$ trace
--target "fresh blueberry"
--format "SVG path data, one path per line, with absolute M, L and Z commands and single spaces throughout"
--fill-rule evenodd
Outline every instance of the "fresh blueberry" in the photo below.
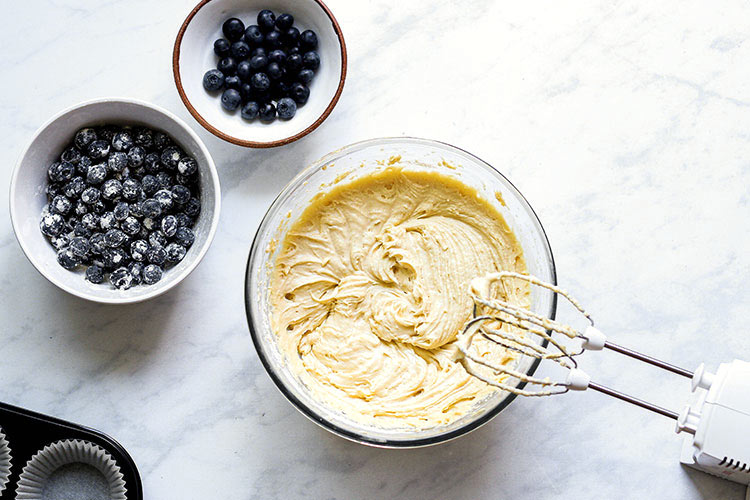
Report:
M 124 152 L 117 151 L 110 154 L 107 161 L 107 166 L 111 172 L 116 173 L 121 173 L 128 164 L 128 155 Z
M 98 160 L 103 159 L 107 157 L 110 151 L 110 142 L 106 140 L 100 139 L 94 141 L 90 143 L 87 150 L 90 157 L 94 160 Z
M 194 158 L 188 156 L 184 156 L 178 161 L 177 169 L 180 174 L 189 176 L 195 174 L 198 169 L 198 165 Z
M 221 103 L 223 108 L 228 111 L 234 111 L 238 108 L 241 103 L 241 96 L 238 90 L 234 89 L 228 89 L 223 92 L 221 99 Z
M 249 101 L 242 108 L 241 113 L 241 117 L 246 120 L 253 120 L 258 117 L 259 111 L 259 104 L 253 101 Z
M 180 228 L 187 227 L 191 227 L 194 223 L 193 219 L 191 217 L 184 213 L 181 212 L 175 215 L 176 218 L 178 223 L 178 229 Z
M 81 201 L 89 205 L 95 203 L 100 200 L 101 193 L 99 189 L 93 187 L 89 187 L 84 190 L 81 195 Z
M 270 85 L 270 80 L 265 73 L 255 73 L 251 78 L 250 83 L 253 89 L 259 92 L 263 92 L 269 89 Z
M 215 91 L 219 90 L 223 87 L 224 83 L 224 73 L 218 69 L 213 69 L 208 71 L 204 74 L 203 81 L 203 86 L 205 90 L 210 91 Z
M 315 32 L 311 30 L 304 30 L 300 35 L 300 45 L 308 50 L 313 50 L 317 48 L 318 44 L 318 40 L 317 36 Z
M 121 230 L 126 234 L 130 236 L 134 236 L 139 232 L 141 228 L 141 224 L 134 216 L 129 216 L 121 222 Z
M 298 53 L 294 53 L 289 55 L 286 59 L 285 64 L 286 69 L 292 73 L 296 72 L 301 69 L 303 64 L 303 60 L 302 56 Z
M 168 189 L 161 189 L 154 194 L 153 197 L 161 206 L 162 212 L 166 212 L 172 208 L 173 203 L 172 192 Z
M 275 25 L 280 31 L 284 31 L 289 29 L 293 26 L 294 22 L 294 17 L 290 14 L 286 13 L 282 13 L 277 17 L 275 21 Z
M 214 43 L 214 51 L 217 56 L 222 57 L 226 57 L 230 52 L 230 42 L 223 38 L 219 38 Z
M 141 184 L 136 180 L 131 178 L 127 178 L 122 183 L 122 196 L 125 200 L 130 201 L 136 201 L 140 195 L 141 191 Z
M 190 189 L 180 184 L 175 184 L 171 189 L 173 201 L 178 205 L 182 205 L 188 202 L 190 198 L 191 194 Z
M 93 185 L 97 185 L 103 183 L 107 175 L 107 167 L 103 163 L 95 165 L 90 166 L 86 175 L 86 180 L 89 184 Z
M 309 51 L 304 54 L 302 58 L 303 60 L 303 68 L 310 69 L 314 71 L 318 69 L 320 65 L 320 58 L 318 53 L 314 51 Z
M 243 35 L 245 31 L 245 27 L 243 22 L 237 18 L 230 18 L 223 23 L 222 27 L 222 31 L 226 38 L 230 41 L 235 41 L 240 39 Z
M 115 205 L 112 211 L 117 221 L 122 221 L 129 217 L 130 211 L 130 205 L 125 202 L 120 202 Z
M 133 278 L 133 285 L 140 284 L 143 280 L 143 274 L 145 266 L 140 262 L 132 262 L 127 266 Z
M 248 83 L 243 83 L 240 87 L 240 94 L 243 101 L 243 102 L 247 102 L 251 100 L 253 97 L 254 92 L 253 91 L 251 85 Z
M 59 214 L 55 213 L 48 213 L 44 214 L 40 222 L 40 228 L 43 234 L 51 237 L 59 235 L 62 231 L 64 226 L 64 221 L 63 217 Z
M 314 77 L 314 71 L 310 69 L 302 69 L 298 74 L 297 78 L 301 83 L 306 84 L 310 83 Z
M 195 236 L 192 230 L 188 227 L 178 227 L 174 237 L 174 240 L 183 246 L 189 248 L 193 243 L 195 239 Z
M 178 228 L 177 218 L 173 215 L 167 215 L 162 219 L 161 224 L 161 229 L 165 236 L 170 237 L 174 236 Z
M 281 79 L 284 74 L 284 72 L 280 66 L 278 62 L 271 62 L 266 69 L 267 74 L 271 80 L 277 80 Z
M 161 279 L 162 275 L 162 269 L 158 265 L 150 264 L 145 266 L 143 273 L 143 281 L 145 284 L 152 285 L 156 283 Z
M 244 38 L 246 42 L 252 46 L 256 46 L 262 44 L 264 40 L 263 33 L 257 25 L 252 25 L 247 27 L 244 34 Z
M 133 277 L 128 268 L 126 267 L 120 267 L 111 272 L 110 277 L 109 276 L 110 281 L 115 288 L 125 290 L 130 288 L 133 284 Z
M 157 178 L 152 175 L 145 175 L 141 181 L 141 186 L 144 193 L 148 196 L 152 195 L 160 188 L 160 184 L 157 180 Z
M 290 90 L 291 96 L 298 105 L 304 105 L 307 101 L 309 97 L 310 92 L 309 88 L 305 85 L 298 82 L 294 84 Z
M 278 115 L 280 119 L 288 120 L 294 117 L 295 113 L 296 115 L 297 108 L 296 104 L 294 100 L 288 97 L 284 97 L 279 100 L 277 104 Z
M 80 259 L 74 254 L 70 248 L 64 248 L 57 251 L 57 260 L 60 265 L 67 270 L 71 270 L 76 268 L 80 262 Z
M 88 127 L 79 130 L 75 135 L 74 142 L 77 147 L 81 150 L 87 150 L 88 145 L 97 140 L 97 134 L 95 129 Z
M 240 87 L 242 82 L 241 83 L 240 77 L 236 75 L 231 75 L 233 76 L 227 76 L 225 79 L 225 87 L 228 89 L 232 89 L 239 90 Z
M 272 51 L 271 51 L 269 55 L 268 56 L 269 61 L 271 62 L 275 62 L 280 64 L 284 62 L 286 59 L 287 55 L 283 50 L 277 49 Z
M 158 172 L 161 168 L 160 163 L 160 158 L 158 154 L 154 152 L 148 153 L 144 159 L 144 167 L 147 172 L 154 174 Z
M 158 222 L 158 218 L 146 217 L 143 220 L 143 228 L 144 228 L 148 231 L 152 231 L 156 229 Z M 146 237 L 148 238 L 148 234 Z
M 112 140 L 112 147 L 117 151 L 124 151 L 126 152 L 133 146 L 134 142 L 133 136 L 129 130 L 123 130 L 123 131 L 116 133 Z
M 83 181 L 83 177 L 73 177 L 63 188 L 63 194 L 69 198 L 80 198 L 83 191 L 86 187 L 86 183 Z
M 54 197 L 51 203 L 51 208 L 52 212 L 64 215 L 70 212 L 73 207 L 73 203 L 66 196 L 58 195 Z
M 256 47 L 251 51 L 250 58 L 258 56 L 267 56 L 266 50 L 262 47 Z
M 172 145 L 173 145 L 173 141 L 171 139 L 165 132 L 158 131 L 153 134 L 153 139 L 155 148 L 159 150 L 163 149 Z
M 57 163 L 55 168 L 54 179 L 50 177 L 54 182 L 65 182 L 71 180 L 74 176 L 76 172 L 75 166 L 72 163 L 63 161 L 64 162 Z
M 90 237 L 92 232 L 81 222 L 77 220 L 68 221 L 68 224 L 73 226 L 73 232 L 75 236 L 83 236 L 87 238 Z
M 259 54 L 252 57 L 249 62 L 251 69 L 256 70 L 260 70 L 266 67 L 268 63 L 268 58 L 264 55 Z
M 228 76 L 235 74 L 237 67 L 237 63 L 234 58 L 228 56 L 220 60 L 217 65 L 217 68 L 223 75 Z
M 160 158 L 162 163 L 167 169 L 171 170 L 175 170 L 179 161 L 182 156 L 180 149 L 176 147 L 172 146 L 166 148 L 163 150 Z
M 235 59 L 240 60 L 247 58 L 251 50 L 249 44 L 242 40 L 234 42 L 231 46 L 231 54 Z
M 144 148 L 150 148 L 153 144 L 153 134 L 151 130 L 144 127 L 140 127 L 135 129 L 134 136 L 135 144 Z
M 104 280 L 104 272 L 101 266 L 95 265 L 90 265 L 86 270 L 85 275 L 85 279 L 90 282 L 94 284 L 101 284 Z
M 133 167 L 139 167 L 143 164 L 146 154 L 147 154 L 145 148 L 141 146 L 134 146 L 127 152 L 128 166 Z
M 178 243 L 169 243 L 165 248 L 167 255 L 167 261 L 171 263 L 176 263 L 181 261 L 185 257 L 186 253 L 186 248 Z
M 146 255 L 149 249 L 149 245 L 144 239 L 139 239 L 132 242 L 130 246 L 130 254 L 133 260 L 141 262 L 147 259 Z
M 260 11 L 257 17 L 258 27 L 264 32 L 269 32 L 274 30 L 276 17 L 272 11 L 267 9 L 265 9 Z
M 75 165 L 79 162 L 82 156 L 79 150 L 75 147 L 72 146 L 68 148 L 61 154 L 60 158 L 63 162 L 67 162 L 71 163 Z
M 88 239 L 82 236 L 76 236 L 70 240 L 69 247 L 73 254 L 82 259 L 86 257 L 89 253 L 90 249 L 90 245 Z
M 104 239 L 104 233 L 94 233 L 89 239 L 90 249 L 91 253 L 96 254 L 100 254 L 107 248 Z
M 151 247 L 165 247 L 168 242 L 167 237 L 162 231 L 157 229 L 158 230 L 152 231 L 149 235 L 148 242 Z
M 259 112 L 260 120 L 264 122 L 271 122 L 275 120 L 276 116 L 276 108 L 273 103 L 268 102 L 262 105 Z
M 248 81 L 253 72 L 253 69 L 250 64 L 250 61 L 244 60 L 238 64 L 237 69 L 237 75 L 241 81 Z
M 111 248 L 107 247 L 102 252 L 102 262 L 105 268 L 110 270 L 125 265 L 129 259 L 128 255 L 123 249 L 119 248 Z
M 148 262 L 154 264 L 161 265 L 165 262 L 167 257 L 165 248 L 162 246 L 153 247 L 152 245 L 146 253 L 146 257 Z
M 109 211 L 103 213 L 100 217 L 99 223 L 102 230 L 107 231 L 116 227 L 117 223 L 117 220 L 113 212 Z
M 282 46 L 282 34 L 278 31 L 273 31 L 266 33 L 264 42 L 265 46 L 269 48 L 274 49 L 278 48 Z
M 167 189 L 174 184 L 174 179 L 169 173 L 165 171 L 161 171 L 156 174 L 156 179 L 159 184 L 160 189 Z
M 81 156 L 76 166 L 76 172 L 80 175 L 84 175 L 88 171 L 88 167 L 90 167 L 93 163 L 90 157 L 86 156 Z
M 145 217 L 156 218 L 160 216 L 162 212 L 162 205 L 156 200 L 152 198 L 143 201 L 142 205 L 142 209 Z
M 283 38 L 284 42 L 288 45 L 296 45 L 298 41 L 300 34 L 299 30 L 295 26 L 288 29 L 283 31 L 282 30 Z
M 201 210 L 201 206 L 200 202 L 196 197 L 192 197 L 184 207 L 184 211 L 187 215 L 191 217 L 195 217 L 199 214 Z
M 296 46 L 289 47 L 287 50 L 287 51 L 290 55 L 293 54 L 301 54 L 302 51 L 298 45 L 294 45 Z
M 105 125 L 97 128 L 98 139 L 106 141 L 107 143 L 111 143 L 112 140 L 119 129 L 118 127 L 113 126 L 109 125 Z
M 65 234 L 61 234 L 55 237 L 50 237 L 50 241 L 56 250 L 59 250 L 68 246 L 71 238 Z
M 127 239 L 127 235 L 122 231 L 118 229 L 111 229 L 105 233 L 105 244 L 109 247 L 113 248 L 120 247 Z
M 91 205 L 91 210 L 93 213 L 100 214 L 104 213 L 106 211 L 106 207 L 102 200 L 97 200 Z M 79 213 L 79 207 L 83 204 L 84 211 L 80 213 L 84 213 L 87 211 L 86 207 L 83 202 L 76 206 L 76 213 Z
M 81 221 L 88 230 L 92 231 L 96 231 L 99 227 L 99 222 L 100 218 L 97 214 L 91 213 L 87 213 L 82 216 Z
M 119 199 L 122 194 L 122 184 L 119 180 L 115 179 L 108 179 L 102 186 L 102 197 L 107 200 L 113 201 Z

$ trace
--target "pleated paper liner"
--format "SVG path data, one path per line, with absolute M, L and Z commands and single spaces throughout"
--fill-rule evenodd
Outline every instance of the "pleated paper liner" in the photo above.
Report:
M 103 448 L 91 442 L 82 440 L 61 440 L 48 445 L 34 455 L 26 464 L 21 473 L 16 490 L 16 499 L 23 500 L 59 499 L 70 500 L 80 499 L 127 500 L 127 493 L 124 478 L 119 466 L 110 454 Z
M 11 463 L 11 450 L 2 428 L 0 426 L 0 495 L 4 491 L 9 480 Z

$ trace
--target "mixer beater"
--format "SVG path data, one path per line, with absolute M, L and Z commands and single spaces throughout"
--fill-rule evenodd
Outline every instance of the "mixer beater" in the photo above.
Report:
M 676 433 L 687 433 L 681 458 L 682 463 L 715 475 L 746 484 L 750 483 L 750 435 L 746 431 L 750 423 L 750 363 L 738 360 L 721 364 L 715 375 L 707 372 L 703 364 L 692 372 L 611 342 L 594 325 L 594 321 L 577 300 L 564 290 L 530 275 L 500 271 L 472 281 L 470 291 L 474 304 L 473 315 L 457 338 L 455 359 L 473 376 L 495 387 L 520 396 L 534 397 L 561 394 L 574 390 L 592 389 L 676 420 Z M 601 350 L 605 348 L 691 379 L 693 392 L 698 392 L 698 399 L 678 413 L 593 382 L 587 373 L 579 368 L 575 358 L 586 351 Z M 552 292 L 568 301 L 587 320 L 588 326 L 583 331 L 541 315 L 528 309 L 491 296 L 492 286 L 507 287 L 509 280 L 521 280 Z M 478 341 L 502 347 L 519 355 L 553 362 L 568 371 L 563 381 L 531 376 L 511 366 L 489 362 L 476 348 Z M 553 334 L 569 339 L 564 342 L 558 340 Z M 536 389 L 525 389 L 526 384 Z

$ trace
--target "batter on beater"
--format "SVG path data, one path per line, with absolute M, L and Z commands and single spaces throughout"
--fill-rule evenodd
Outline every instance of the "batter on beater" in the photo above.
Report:
M 396 164 L 319 195 L 293 224 L 284 239 L 275 262 L 271 283 L 272 327 L 290 366 L 318 399 L 355 420 L 388 428 L 401 427 L 425 428 L 449 423 L 468 413 L 476 403 L 496 390 L 466 373 L 463 367 L 452 360 L 457 335 L 471 314 L 473 302 L 467 291 L 472 278 L 501 270 L 526 272 L 521 246 L 501 215 L 473 189 L 440 173 L 407 171 Z M 519 282 L 518 286 L 497 288 L 494 293 L 522 306 L 529 303 L 529 287 Z M 515 358 L 510 352 L 493 347 L 484 353 L 492 362 L 506 364 Z

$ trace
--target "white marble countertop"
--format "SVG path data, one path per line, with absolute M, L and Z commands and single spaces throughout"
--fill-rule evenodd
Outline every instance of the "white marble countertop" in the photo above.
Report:
M 11 168 L 36 127 L 62 108 L 97 96 L 122 95 L 145 99 L 178 113 L 198 132 L 214 155 L 223 185 L 223 212 L 214 244 L 196 272 L 169 294 L 140 306 L 106 307 L 73 298 L 45 281 L 25 259 L 14 239 L 7 213 L 0 220 L 0 356 L 0 400 L 98 428 L 117 438 L 137 460 L 147 499 L 334 498 L 576 498 L 743 499 L 745 488 L 682 467 L 678 462 L 681 441 L 671 421 L 592 392 L 545 400 L 518 400 L 484 428 L 451 443 L 416 451 L 384 451 L 349 443 L 311 424 L 282 397 L 261 367 L 249 337 L 243 305 L 243 275 L 251 238 L 270 201 L 303 166 L 334 148 L 362 139 L 388 135 L 413 135 L 443 140 L 472 151 L 504 172 L 527 197 L 547 229 L 562 282 L 588 305 L 602 329 L 620 342 L 693 369 L 704 360 L 711 368 L 734 357 L 750 359 L 750 339 L 744 329 L 750 320 L 750 197 L 750 5 L 739 0 L 715 8 L 707 2 L 546 2 L 330 0 L 329 5 L 343 26 L 350 56 L 349 77 L 339 106 L 317 131 L 289 147 L 254 151 L 226 144 L 203 130 L 185 110 L 173 85 L 170 62 L 173 39 L 193 1 L 31 0 L 4 4 L 0 10 L 0 62 L 4 69 L 0 89 L 0 205 L 6 208 Z M 688 382 L 609 353 L 587 357 L 582 365 L 600 381 L 672 408 L 680 408 L 688 396 Z

